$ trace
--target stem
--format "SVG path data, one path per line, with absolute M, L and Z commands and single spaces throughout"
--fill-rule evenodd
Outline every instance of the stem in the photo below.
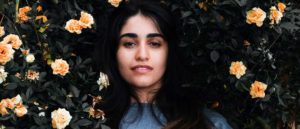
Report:
M 1 13 L 2 16 L 0 21 L 0 25 L 1 25 L 4 18 L 4 15 Z
M 9 16 L 8 18 L 5 14 L 2 14 L 3 17 L 6 17 L 7 20 L 13 24 L 13 27 L 18 35 L 21 36 L 17 28 L 16 27 L 15 23 L 10 19 L 9 20 Z
M 269 48 L 265 49 L 268 50 L 272 49 L 270 48 L 274 46 L 273 45 L 277 42 L 276 41 L 281 37 L 282 34 L 279 34 L 279 36 L 277 36 L 277 37 L 269 47 Z
M 15 21 L 18 21 L 18 18 L 17 17 L 19 12 L 18 12 L 20 0 L 16 0 L 16 4 L 15 13 L 15 19 L 16 17 Z

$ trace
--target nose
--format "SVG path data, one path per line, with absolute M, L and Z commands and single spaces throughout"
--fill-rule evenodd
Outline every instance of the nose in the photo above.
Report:
M 135 56 L 137 57 L 135 57 L 137 61 L 148 61 L 149 59 L 149 51 L 146 45 L 146 43 L 140 43 L 139 47 L 138 48 Z

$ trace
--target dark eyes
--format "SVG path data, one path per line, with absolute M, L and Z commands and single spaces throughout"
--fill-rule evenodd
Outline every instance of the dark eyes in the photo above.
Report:
M 161 43 L 157 42 L 150 42 L 149 45 L 155 48 L 157 48 L 161 46 Z
M 123 46 L 127 48 L 132 48 L 137 44 L 130 42 L 126 42 L 122 44 L 124 45 Z
M 126 48 L 132 48 L 136 46 L 138 44 L 131 42 L 124 42 L 122 45 Z M 149 42 L 148 45 L 153 48 L 159 48 L 162 44 L 158 42 Z

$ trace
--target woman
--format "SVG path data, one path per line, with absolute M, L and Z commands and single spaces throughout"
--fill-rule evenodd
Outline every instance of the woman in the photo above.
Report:
M 138 129 L 142 128 L 147 129 L 157 129 L 161 128 L 170 129 L 231 129 L 221 115 L 203 108 L 201 103 L 197 96 L 191 94 L 192 88 L 182 86 L 183 70 L 179 59 L 177 46 L 179 41 L 176 31 L 176 21 L 165 5 L 161 3 L 145 0 L 131 0 L 126 3 L 124 2 L 115 10 L 110 18 L 110 23 L 106 41 L 100 48 L 95 48 L 98 50 L 102 48 L 99 59 L 101 60 L 99 65 L 102 65 L 101 71 L 107 73 L 111 85 L 106 89 L 103 97 L 104 101 L 98 107 L 106 112 L 107 124 L 114 129 Z

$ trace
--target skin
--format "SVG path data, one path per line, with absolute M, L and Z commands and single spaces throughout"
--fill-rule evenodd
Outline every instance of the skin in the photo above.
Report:
M 121 30 L 119 40 L 119 44 L 116 55 L 118 65 L 118 69 L 121 75 L 134 89 L 138 96 L 141 103 L 146 103 L 152 101 L 153 96 L 157 90 L 161 87 L 162 83 L 162 79 L 165 72 L 166 68 L 168 49 L 168 45 L 163 36 L 153 21 L 153 20 L 140 14 L 138 14 L 129 18 Z

